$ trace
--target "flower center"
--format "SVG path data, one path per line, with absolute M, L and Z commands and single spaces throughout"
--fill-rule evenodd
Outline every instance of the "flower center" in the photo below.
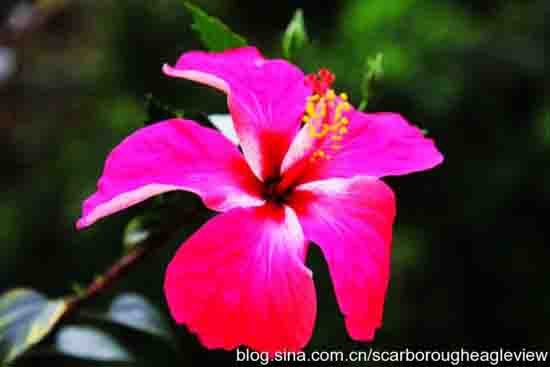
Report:
M 284 204 L 287 200 L 291 193 L 293 187 L 285 187 L 281 185 L 282 180 L 281 177 L 270 177 L 264 181 L 264 188 L 262 193 L 262 197 L 267 201 L 280 205 Z
M 328 69 L 322 69 L 316 74 L 311 74 L 306 77 L 306 83 L 312 87 L 314 94 L 308 98 L 303 121 L 312 140 L 317 140 L 317 149 L 314 150 L 309 161 L 315 161 L 318 159 L 332 159 L 331 153 L 338 150 L 342 147 L 340 143 L 348 132 L 349 119 L 344 115 L 351 110 L 347 94 L 342 93 L 338 96 L 331 87 L 336 78 Z

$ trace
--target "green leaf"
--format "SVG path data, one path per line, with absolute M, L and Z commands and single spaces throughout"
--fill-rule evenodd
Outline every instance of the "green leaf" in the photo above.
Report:
M 68 303 L 64 300 L 49 300 L 41 294 L 35 291 L 27 289 L 16 289 L 7 292 L 0 297 L 0 360 L 6 364 L 11 362 L 20 356 L 42 340 L 50 333 L 66 311 Z
M 76 325 L 69 325 L 61 328 L 56 335 L 55 342 L 56 350 L 64 355 L 83 359 L 107 362 L 133 362 L 134 358 L 127 348 L 120 343 L 112 336 L 92 326 Z
M 365 66 L 365 70 L 361 86 L 362 100 L 358 108 L 361 112 L 365 110 L 368 104 L 368 102 L 373 93 L 373 88 L 375 83 L 381 79 L 383 75 L 383 53 L 378 53 L 373 57 L 368 57 Z
M 185 2 L 185 6 L 190 12 L 193 18 L 193 23 L 192 27 L 198 34 L 205 47 L 211 51 L 221 51 L 232 48 L 239 48 L 247 45 L 247 41 L 243 37 L 232 32 L 228 26 L 215 17 L 210 16 L 198 7 L 188 2 Z
M 153 231 L 146 221 L 143 216 L 139 216 L 134 218 L 128 222 L 124 231 L 123 240 L 123 244 L 126 251 L 131 250 L 134 246 L 138 245 L 144 241 L 151 237 Z
M 307 44 L 308 40 L 307 32 L 305 26 L 304 18 L 302 9 L 297 9 L 294 14 L 283 35 L 282 41 L 282 45 L 283 55 L 286 59 L 291 60 L 293 56 L 303 48 Z
M 131 328 L 161 337 L 172 342 L 175 338 L 167 321 L 157 309 L 143 297 L 137 294 L 127 293 L 115 298 L 112 303 L 108 312 L 107 317 L 113 321 Z
M 111 362 L 140 363 L 139 365 L 149 366 L 158 355 L 159 350 L 163 350 L 163 358 L 174 359 L 178 357 L 177 338 L 173 333 L 170 324 L 158 310 L 140 294 L 126 293 L 116 297 L 112 302 L 107 312 L 98 314 L 86 312 L 78 312 L 76 321 L 79 323 L 61 327 L 55 335 L 54 350 L 48 354 L 100 362 Z M 46 350 L 41 355 L 39 350 L 34 357 L 46 356 L 48 351 Z
M 184 114 L 184 111 L 171 106 L 161 102 L 150 93 L 145 95 L 145 109 L 147 113 L 147 119 L 145 122 L 145 126 L 155 122 L 167 119 L 176 118 L 183 118 Z

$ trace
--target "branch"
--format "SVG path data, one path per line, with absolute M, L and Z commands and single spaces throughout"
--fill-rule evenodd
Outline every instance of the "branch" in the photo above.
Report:
M 176 223 L 173 223 L 160 230 L 155 231 L 146 239 L 140 243 L 135 245 L 131 251 L 116 262 L 103 274 L 99 276 L 85 289 L 74 297 L 69 299 L 64 317 L 72 313 L 83 304 L 88 302 L 108 289 L 131 269 L 158 249 L 170 241 L 182 228 L 184 220 L 180 220 Z

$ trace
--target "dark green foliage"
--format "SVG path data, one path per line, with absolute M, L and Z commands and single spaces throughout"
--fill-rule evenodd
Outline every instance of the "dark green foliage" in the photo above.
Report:
M 174 107 L 162 102 L 157 99 L 150 93 L 145 95 L 145 108 L 147 115 L 147 121 L 145 121 L 146 126 L 151 123 L 173 118 L 183 118 L 184 112 Z
M 66 311 L 57 303 L 48 300 L 34 291 L 15 290 L 0 298 L 0 321 L 17 319 L 10 323 L 7 333 L 2 330 L 2 350 L 6 362 L 10 362 L 17 358 L 16 366 L 26 366 L 44 363 L 51 359 L 71 361 L 77 366 L 84 365 L 88 362 L 121 364 L 135 366 L 146 366 L 154 357 L 155 352 L 160 346 L 174 360 L 178 359 L 175 338 L 167 319 L 152 304 L 140 295 L 131 293 L 123 293 L 113 299 L 105 313 L 92 313 L 84 311 L 71 316 L 55 328 L 60 317 L 51 317 L 52 313 L 58 315 Z M 28 354 L 22 354 L 36 345 Z M 5 346 L 11 348 L 6 351 Z
M 3 294 L 0 298 L 0 361 L 6 363 L 10 363 L 44 339 L 52 330 L 56 325 L 65 311 L 67 306 L 67 302 L 63 300 L 49 300 L 38 292 L 26 289 L 16 289 Z

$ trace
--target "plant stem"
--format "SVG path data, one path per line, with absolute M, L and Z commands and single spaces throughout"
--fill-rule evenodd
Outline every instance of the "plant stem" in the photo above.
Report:
M 122 257 L 109 268 L 106 272 L 99 276 L 86 288 L 81 292 L 68 300 L 67 308 L 64 315 L 65 317 L 73 312 L 83 304 L 94 298 L 109 288 L 132 268 L 144 259 L 150 254 L 164 245 L 168 242 L 178 233 L 182 226 L 182 222 L 180 220 L 178 225 L 170 225 L 163 229 L 153 233 L 141 243 L 134 246 L 130 252 Z

